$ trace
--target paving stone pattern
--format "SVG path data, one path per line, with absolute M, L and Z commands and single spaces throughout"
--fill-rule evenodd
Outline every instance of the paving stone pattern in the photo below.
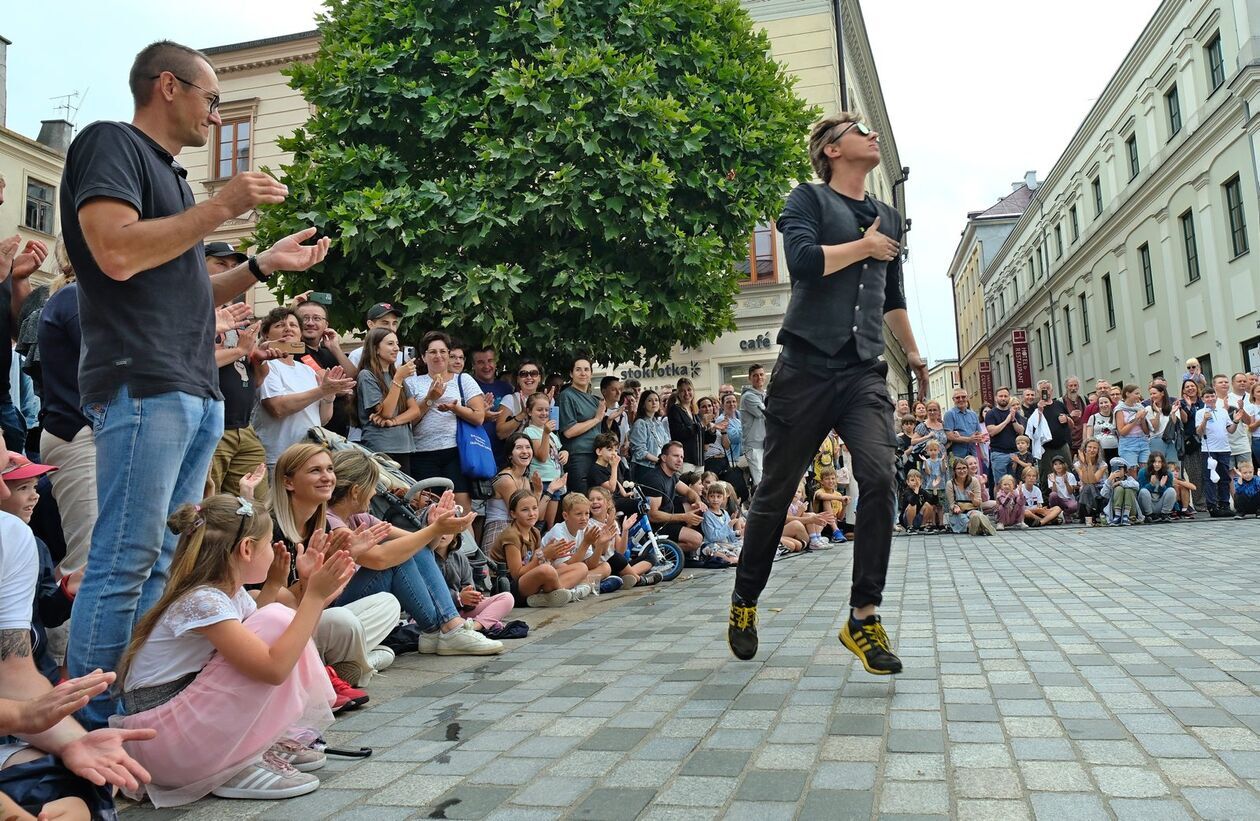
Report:
M 287 802 L 205 801 L 177 810 L 126 809 L 128 820 L 256 818 L 735 819 L 821 818 L 1106 819 L 1260 819 L 1260 526 L 1229 521 L 1112 531 L 1059 528 L 974 539 L 949 535 L 896 539 L 883 614 L 907 670 L 895 679 L 868 676 L 834 638 L 847 600 L 851 562 L 847 548 L 780 561 L 761 604 L 761 651 L 754 662 L 735 662 L 723 642 L 732 571 L 689 572 L 690 580 L 605 597 L 563 610 L 529 612 L 535 635 L 493 660 L 405 656 L 371 687 L 374 705 L 336 721 L 329 742 L 376 749 L 365 761 L 329 761 L 317 793 Z

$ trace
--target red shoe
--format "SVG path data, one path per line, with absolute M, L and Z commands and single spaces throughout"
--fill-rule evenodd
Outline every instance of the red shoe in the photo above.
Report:
M 352 687 L 335 673 L 332 667 L 328 666 L 326 670 L 335 693 L 335 699 L 332 709 L 332 713 L 337 713 L 344 709 L 356 709 L 369 702 L 369 696 L 365 691 Z

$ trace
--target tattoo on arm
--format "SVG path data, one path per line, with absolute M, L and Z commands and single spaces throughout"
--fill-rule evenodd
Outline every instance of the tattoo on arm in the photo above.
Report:
M 0 662 L 12 657 L 29 657 L 32 653 L 29 629 L 8 629 L 0 631 Z

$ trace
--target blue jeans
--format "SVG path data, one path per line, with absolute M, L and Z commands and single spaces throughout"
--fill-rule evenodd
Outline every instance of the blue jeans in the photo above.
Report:
M 426 547 L 406 561 L 392 568 L 377 570 L 359 567 L 337 601 L 337 605 L 344 605 L 375 593 L 390 592 L 396 597 L 405 612 L 409 613 L 423 631 L 432 631 L 459 615 L 443 574 L 438 567 L 432 550 Z
M 179 505 L 201 500 L 212 456 L 223 431 L 223 402 L 174 391 L 145 398 L 132 398 L 125 386 L 107 403 L 93 403 L 82 409 L 93 429 L 96 451 L 98 516 L 92 535 L 87 568 L 72 611 L 67 659 L 70 676 L 82 676 L 97 668 L 114 670 L 127 645 L 136 620 L 157 602 L 165 586 L 178 538 L 165 526 L 168 518 Z M 104 726 L 116 709 L 108 694 L 102 694 L 85 707 L 80 716 L 89 729 Z
M 1139 438 L 1133 437 L 1120 437 L 1118 450 L 1120 457 L 1125 459 L 1127 465 L 1131 467 L 1144 467 L 1149 457 L 1150 449 L 1149 439 L 1144 436 Z
M 990 477 L 995 489 L 998 486 L 1002 478 L 1010 473 L 1011 465 L 1011 458 L 1012 454 L 1008 452 L 991 451 L 990 456 Z M 1016 477 L 1017 485 L 1020 479 Z
M 27 426 L 22 414 L 8 398 L 7 393 L 0 403 L 0 427 L 3 431 L 3 436 L 8 450 L 18 454 L 25 452 Z
M 1203 461 L 1203 481 L 1205 485 L 1205 499 L 1208 508 L 1223 507 L 1228 509 L 1230 502 L 1230 481 L 1229 471 L 1231 463 L 1231 457 L 1228 451 L 1222 452 L 1204 452 L 1201 457 Z M 1207 458 L 1214 458 L 1217 463 L 1217 469 L 1218 480 L 1213 483 L 1207 464 Z

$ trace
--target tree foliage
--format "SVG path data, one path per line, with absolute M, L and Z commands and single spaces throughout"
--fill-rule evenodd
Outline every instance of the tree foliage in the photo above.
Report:
M 283 172 L 291 196 L 261 214 L 257 238 L 265 243 L 312 223 L 335 239 L 330 258 L 308 277 L 279 284 L 286 295 L 310 287 L 334 293 L 333 320 L 341 327 L 358 327 L 365 306 L 384 300 L 406 308 L 406 328 L 419 332 L 438 326 L 470 341 L 490 341 L 505 353 L 526 352 L 554 365 L 580 349 L 607 363 L 665 357 L 676 343 L 694 347 L 733 327 L 732 301 L 738 287 L 733 262 L 747 257 L 749 233 L 756 222 L 776 213 L 793 181 L 810 177 L 803 137 L 816 113 L 793 92 L 791 78 L 769 57 L 769 42 L 735 0 L 330 0 L 319 24 L 323 42 L 313 63 L 294 64 L 287 72 L 314 112 L 308 123 L 280 145 L 295 156 Z

